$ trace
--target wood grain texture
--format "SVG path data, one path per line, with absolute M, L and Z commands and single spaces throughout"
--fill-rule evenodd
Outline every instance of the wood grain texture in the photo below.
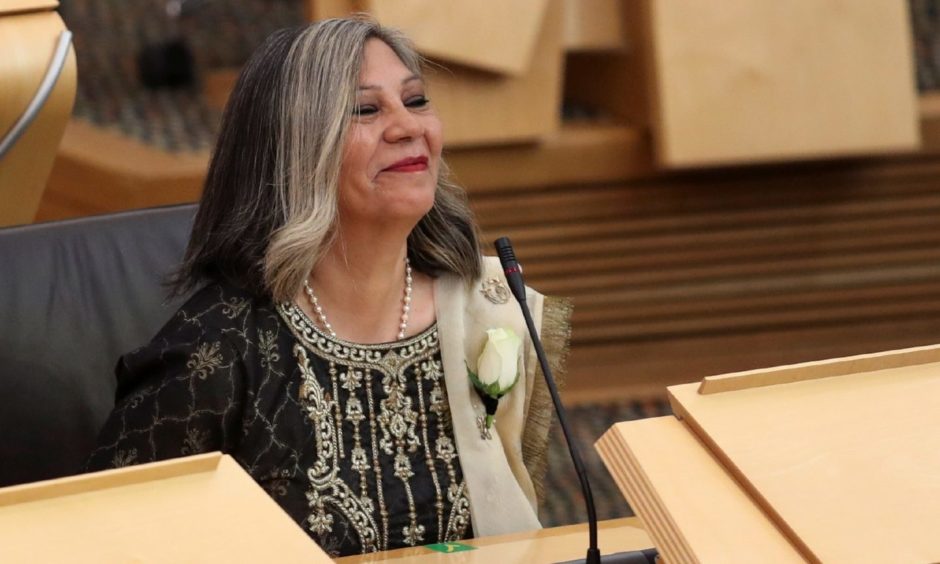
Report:
M 32 222 L 38 209 L 60 140 L 71 113 L 75 95 L 77 74 L 74 50 L 70 50 L 61 74 L 40 112 L 0 163 L 0 226 Z M 0 90 L 0 135 L 5 135 L 21 116 L 35 95 L 52 59 L 59 35 L 66 27 L 56 12 L 48 11 L 0 16 L 0 80 L 4 86 Z
M 790 538 L 817 562 L 934 562 L 940 558 L 940 482 L 940 364 L 933 349 L 931 363 L 924 349 L 912 351 L 897 351 L 863 359 L 852 358 L 839 362 L 828 362 L 792 369 L 811 372 L 808 380 L 792 381 L 784 370 L 781 384 L 706 395 L 699 394 L 696 383 L 669 388 L 674 409 Z M 821 378 L 815 371 L 825 366 L 832 376 Z M 855 368 L 872 371 L 851 373 Z
M 509 2 L 487 3 L 465 1 L 441 3 L 434 0 L 405 0 L 398 2 L 331 0 L 320 7 L 315 2 L 308 7 L 307 14 L 316 19 L 346 15 L 355 10 L 367 11 L 385 25 L 402 29 L 414 42 L 419 52 L 432 59 L 425 77 L 432 104 L 445 125 L 444 140 L 448 147 L 474 147 L 535 142 L 557 131 L 560 127 L 563 57 L 563 0 L 513 0 Z M 215 92 L 214 99 L 225 98 Z
M 703 395 L 730 392 L 766 386 L 807 381 L 821 378 L 825 378 L 906 367 L 915 364 L 940 363 L 940 344 L 906 349 L 901 353 L 892 351 L 866 354 L 847 358 L 830 359 L 768 369 L 764 369 L 707 377 L 701 383 L 697 392 Z
M 527 75 L 534 59 L 544 56 L 539 39 L 550 0 L 502 0 L 498 2 L 479 2 L 475 0 L 451 0 L 447 2 L 436 0 L 397 0 L 393 2 L 378 0 L 368 0 L 364 2 L 365 11 L 375 16 L 382 24 L 402 30 L 410 38 L 421 53 L 440 60 L 510 76 Z
M 906 4 L 892 0 L 857 2 L 827 0 L 757 3 L 746 0 L 729 0 L 717 7 L 710 4 L 647 0 L 653 52 L 656 138 L 660 162 L 671 167 L 909 151 L 918 146 L 917 111 L 909 17 Z
M 620 0 L 564 0 L 564 46 L 567 51 L 621 50 L 627 47 L 628 40 L 624 18 L 624 3 Z
M 376 554 L 357 555 L 344 557 L 335 560 L 340 564 L 361 564 L 383 562 L 397 562 L 423 564 L 437 564 L 457 561 L 461 564 L 490 564 L 508 562 L 556 562 L 584 558 L 587 534 L 587 524 L 578 524 L 503 535 L 496 535 L 465 540 L 460 542 L 477 548 L 475 550 L 451 554 L 435 552 L 425 547 L 403 548 Z M 652 546 L 651 540 L 635 517 L 602 521 L 598 523 L 599 544 L 605 554 L 614 552 L 646 549 Z
M 19 13 L 43 11 L 48 11 L 56 9 L 59 5 L 58 0 L 4 0 L 0 5 L 0 15 Z
M 545 293 L 572 297 L 575 306 L 570 377 L 566 395 L 584 399 L 662 393 L 662 386 L 730 372 L 940 342 L 940 206 L 935 180 L 940 164 L 931 157 L 915 159 L 885 159 L 663 175 L 619 183 L 472 192 L 471 199 L 487 243 L 500 235 L 510 236 L 526 269 L 527 282 Z
M 672 563 L 720 562 L 725 563 L 800 563 L 807 562 L 710 453 L 680 421 L 671 416 L 618 423 L 606 432 L 596 444 L 598 452 L 620 489 L 641 518 L 665 561 Z
M 279 562 L 333 562 L 248 474 L 230 457 L 216 453 L 66 478 L 0 490 L 0 538 L 4 561 L 13 563 L 44 562 L 109 563 L 141 561 L 150 562 L 261 562 L 270 559 L 273 549 Z M 32 498 L 21 503 L 3 504 L 4 497 L 22 497 L 28 491 Z
M 80 120 L 71 120 L 65 132 L 36 218 L 44 221 L 91 214 L 195 201 L 199 198 L 208 165 L 209 153 L 169 153 L 129 138 L 117 132 L 102 129 Z
M 449 146 L 474 146 L 536 141 L 560 128 L 560 106 L 562 86 L 563 49 L 562 44 L 562 6 L 560 0 L 549 0 L 539 28 L 531 60 L 525 71 L 513 76 L 496 75 L 464 66 L 449 68 L 430 68 L 425 77 L 432 102 L 444 125 L 444 141 Z

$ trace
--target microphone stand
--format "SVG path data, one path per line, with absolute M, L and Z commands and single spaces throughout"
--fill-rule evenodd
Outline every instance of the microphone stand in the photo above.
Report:
M 592 493 L 582 459 L 568 427 L 565 410 L 558 393 L 551 370 L 535 325 L 526 303 L 525 286 L 521 266 L 516 259 L 510 240 L 506 237 L 502 237 L 493 242 L 507 279 L 510 290 L 520 306 L 549 391 L 578 477 L 587 509 L 589 533 L 589 545 L 584 563 L 589 564 L 601 564 L 602 560 L 597 541 L 597 519 Z M 615 554 L 603 561 L 610 563 L 617 562 L 643 564 L 653 564 L 657 551 L 648 549 L 641 551 L 632 551 Z

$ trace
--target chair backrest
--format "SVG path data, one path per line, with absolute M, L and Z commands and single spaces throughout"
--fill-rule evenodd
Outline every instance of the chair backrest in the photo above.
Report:
M 148 342 L 173 313 L 182 300 L 168 301 L 163 279 L 182 258 L 196 206 L 185 205 L 117 213 L 86 218 L 0 229 L 0 486 L 33 481 L 77 473 L 93 447 L 97 433 L 114 404 L 115 387 L 114 366 L 120 355 Z

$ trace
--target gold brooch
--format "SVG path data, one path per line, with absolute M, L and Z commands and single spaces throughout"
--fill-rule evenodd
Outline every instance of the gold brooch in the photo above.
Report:
M 493 277 L 486 280 L 482 283 L 481 293 L 490 301 L 495 304 L 505 304 L 509 302 L 510 292 L 504 283 L 498 278 Z

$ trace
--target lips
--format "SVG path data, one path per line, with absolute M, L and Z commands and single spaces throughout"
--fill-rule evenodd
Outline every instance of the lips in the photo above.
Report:
M 382 170 L 384 172 L 415 172 L 427 170 L 428 166 L 428 158 L 424 156 L 417 157 L 411 157 L 403 159 Z

